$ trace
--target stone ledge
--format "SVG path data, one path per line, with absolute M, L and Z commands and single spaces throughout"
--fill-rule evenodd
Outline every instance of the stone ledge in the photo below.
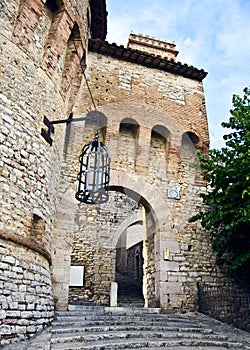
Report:
M 52 260 L 51 255 L 46 249 L 38 245 L 36 242 L 32 241 L 31 240 L 19 235 L 11 233 L 11 232 L 3 230 L 0 230 L 0 238 L 7 240 L 25 247 L 40 254 L 47 259 L 50 265 L 51 265 Z

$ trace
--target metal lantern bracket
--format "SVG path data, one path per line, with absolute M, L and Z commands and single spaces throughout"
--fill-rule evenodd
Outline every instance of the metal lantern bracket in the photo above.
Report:
M 47 128 L 47 130 L 46 131 L 43 127 L 41 130 L 41 135 L 46 141 L 48 143 L 52 146 L 53 141 L 51 137 L 52 133 L 53 135 L 55 131 L 54 125 L 57 124 L 59 124 L 66 123 L 67 125 L 71 123 L 72 122 L 82 121 L 91 120 L 98 120 L 98 115 L 94 115 L 90 116 L 75 118 L 72 117 L 73 114 L 71 113 L 68 119 L 62 120 L 49 121 L 49 120 L 45 115 L 43 121 L 45 125 Z

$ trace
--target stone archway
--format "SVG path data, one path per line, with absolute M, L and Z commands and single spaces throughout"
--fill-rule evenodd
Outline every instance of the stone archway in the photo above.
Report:
M 176 239 L 172 229 L 172 219 L 169 207 L 161 194 L 156 188 L 145 181 L 140 176 L 121 171 L 112 170 L 111 174 L 110 185 L 111 190 L 119 190 L 133 198 L 139 203 L 141 203 L 144 209 L 144 217 L 143 221 L 145 222 L 143 248 L 144 268 L 143 289 L 145 300 L 145 306 L 158 306 L 167 307 L 170 293 L 183 293 L 182 288 L 179 284 L 170 286 L 166 280 L 166 271 L 169 265 L 164 256 L 164 251 L 170 251 L 175 253 L 179 251 L 179 244 Z M 121 234 L 118 230 L 116 238 Z M 168 287 L 174 287 L 169 292 Z M 124 225 L 128 225 L 128 221 Z
M 81 264 L 86 265 L 86 276 L 88 284 L 88 293 L 82 290 L 81 298 L 84 294 L 85 300 L 90 300 L 95 302 L 108 303 L 110 283 L 115 279 L 115 248 L 122 230 L 138 220 L 136 215 L 123 220 L 113 229 L 107 214 L 110 210 L 110 203 L 103 206 L 86 206 L 80 209 L 74 197 L 75 193 L 73 189 L 76 185 L 71 185 L 62 197 L 59 207 L 52 245 L 52 268 L 54 296 L 57 301 L 57 309 L 67 309 L 69 286 L 69 274 L 71 263 L 76 263 L 76 255 L 82 254 Z M 144 279 L 143 284 L 145 299 L 145 306 L 166 306 L 169 293 L 165 277 L 165 263 L 162 252 L 166 249 L 178 251 L 178 243 L 171 232 L 171 215 L 168 207 L 162 195 L 151 185 L 136 175 L 121 171 L 111 170 L 110 187 L 111 191 L 119 191 L 141 205 L 144 209 L 143 220 L 146 224 L 145 238 L 143 242 L 143 257 L 146 261 L 144 269 Z M 174 289 L 180 293 L 181 287 L 175 285 Z M 76 247 L 80 248 L 77 254 L 72 255 Z

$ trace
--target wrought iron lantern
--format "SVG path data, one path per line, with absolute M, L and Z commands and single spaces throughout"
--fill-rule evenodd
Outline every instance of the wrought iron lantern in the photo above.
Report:
M 107 202 L 109 197 L 108 194 L 109 179 L 110 165 L 110 159 L 107 148 L 102 142 L 98 140 L 98 133 L 96 133 L 94 140 L 84 146 L 81 153 L 79 157 L 80 166 L 80 170 L 77 177 L 78 181 L 78 186 L 77 191 L 75 196 L 77 200 L 83 203 L 90 204 L 101 204 Z

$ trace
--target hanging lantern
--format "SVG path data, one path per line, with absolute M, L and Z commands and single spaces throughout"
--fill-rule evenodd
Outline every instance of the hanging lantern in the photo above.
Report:
M 78 188 L 75 196 L 77 200 L 83 203 L 90 204 L 101 204 L 107 202 L 109 197 L 108 194 L 109 177 L 110 167 L 110 158 L 108 154 L 108 149 L 103 143 L 98 140 L 98 133 L 96 133 L 94 140 L 83 147 L 81 154 L 79 157 L 80 166 L 80 170 L 77 178 L 78 180 Z

